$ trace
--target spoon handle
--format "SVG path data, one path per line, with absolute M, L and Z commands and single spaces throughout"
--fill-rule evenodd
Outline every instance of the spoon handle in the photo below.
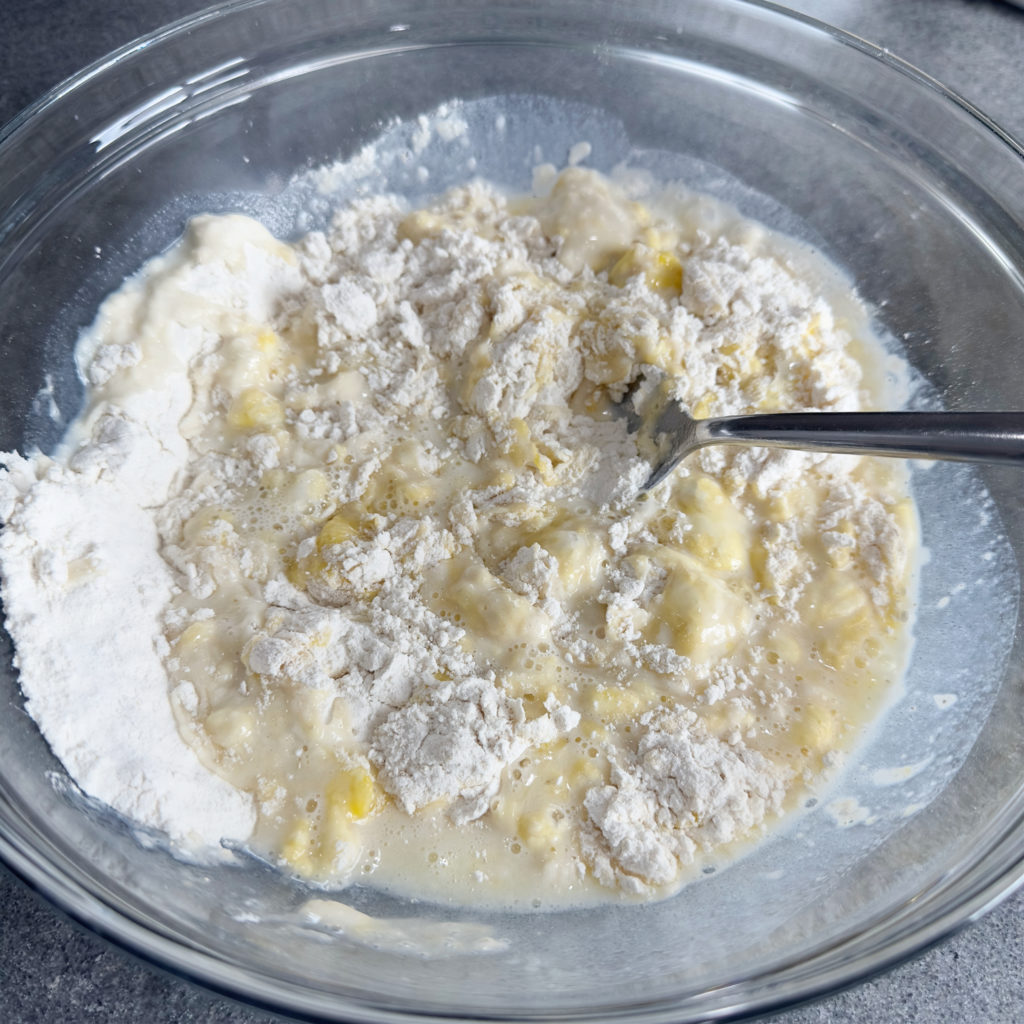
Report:
M 696 422 L 694 442 L 697 447 L 718 443 L 739 443 L 836 453 L 905 456 L 929 459 L 985 462 L 1024 465 L 1024 412 L 871 412 L 837 413 L 809 413 L 758 414 L 715 418 Z

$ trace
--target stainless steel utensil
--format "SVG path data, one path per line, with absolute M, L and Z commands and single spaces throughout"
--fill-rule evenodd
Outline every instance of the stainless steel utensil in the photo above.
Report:
M 641 491 L 655 487 L 689 454 L 711 444 L 741 444 L 825 452 L 1024 465 L 1024 412 L 804 412 L 742 415 L 695 420 L 676 401 L 657 395 L 647 397 L 640 409 L 637 405 L 638 393 L 628 391 L 618 407 L 632 431 L 641 434 L 641 451 L 654 467 Z

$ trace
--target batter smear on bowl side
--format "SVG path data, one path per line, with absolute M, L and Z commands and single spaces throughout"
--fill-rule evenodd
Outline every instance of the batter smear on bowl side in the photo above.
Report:
M 58 457 L 6 455 L 0 481 L 0 557 L 7 614 L 30 713 L 82 789 L 193 853 L 238 840 L 293 874 L 335 885 L 357 878 L 407 893 L 495 903 L 534 897 L 546 903 L 666 894 L 757 838 L 818 788 L 884 704 L 906 661 L 917 518 L 900 462 L 759 449 L 711 448 L 691 458 L 644 501 L 636 493 L 650 471 L 613 406 L 638 375 L 656 367 L 695 416 L 793 409 L 856 410 L 877 404 L 861 370 L 880 353 L 870 336 L 855 337 L 763 228 L 713 232 L 696 204 L 664 196 L 640 204 L 596 172 L 567 169 L 542 199 L 514 200 L 477 181 L 412 211 L 393 197 L 360 198 L 336 213 L 329 228 L 289 246 L 243 216 L 196 218 L 183 241 L 108 299 L 78 351 L 88 402 Z

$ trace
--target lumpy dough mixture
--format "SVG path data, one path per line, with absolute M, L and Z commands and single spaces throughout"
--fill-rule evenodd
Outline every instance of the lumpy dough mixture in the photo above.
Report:
M 719 446 L 691 458 L 645 500 L 636 496 L 649 471 L 614 404 L 638 376 L 659 371 L 694 416 L 791 409 L 852 410 L 873 405 L 861 366 L 879 353 L 838 321 L 821 294 L 792 271 L 777 241 L 751 224 L 712 232 L 692 199 L 632 201 L 600 175 L 576 167 L 561 174 L 545 198 L 513 201 L 476 182 L 413 212 L 392 198 L 359 199 L 336 214 L 329 229 L 287 246 L 242 216 L 197 218 L 182 243 L 109 299 L 78 352 L 90 390 L 68 470 L 121 479 L 156 524 L 156 545 L 172 576 L 156 642 L 179 731 L 205 767 L 252 799 L 256 825 L 247 845 L 292 873 L 335 885 L 356 878 L 421 895 L 511 903 L 668 894 L 707 865 L 720 864 L 809 796 L 880 708 L 904 665 L 916 518 L 902 465 L 878 460 Z M 132 457 L 132 436 L 157 437 L 164 460 Z

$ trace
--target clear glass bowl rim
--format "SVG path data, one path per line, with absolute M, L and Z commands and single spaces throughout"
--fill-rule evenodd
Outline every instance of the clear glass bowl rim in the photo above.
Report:
M 774 1013 L 839 991 L 893 968 L 944 941 L 979 918 L 1024 885 L 1024 821 L 1007 821 L 1001 836 L 968 873 L 932 890 L 910 913 L 899 914 L 895 929 L 889 930 L 890 920 L 861 932 L 799 964 L 747 979 L 713 1009 L 698 1012 L 700 1020 L 734 1020 Z M 0 827 L 0 861 L 23 883 L 79 925 L 148 964 L 253 1007 L 310 1020 L 354 1020 L 374 1022 L 467 1020 L 464 1014 L 407 1013 L 367 1002 L 343 1006 L 335 1002 L 328 1006 L 315 995 L 181 944 L 128 906 L 102 896 L 69 864 L 67 870 L 40 858 L 30 843 Z M 0 151 L 18 143 L 20 135 L 72 93 L 137 53 L 232 15 L 274 6 L 279 0 L 229 0 L 176 20 L 130 41 L 60 82 L 0 128 Z M 814 31 L 885 66 L 957 108 L 1024 162 L 1024 145 L 968 100 L 909 62 L 859 36 L 769 0 L 719 0 L 724 7 L 759 9 Z M 616 1009 L 605 1018 L 674 1024 L 686 1010 L 672 1000 Z M 524 0 L 454 0 L 457 6 L 531 8 L 535 17 L 543 17 L 544 5 Z M 450 0 L 423 0 L 417 9 L 452 7 Z M 575 1014 L 561 1012 L 558 1019 L 584 1019 Z M 747 991 L 754 983 L 761 985 L 757 993 Z M 514 1019 L 543 1019 L 539 1014 Z M 588 1009 L 586 1019 L 596 1019 Z

